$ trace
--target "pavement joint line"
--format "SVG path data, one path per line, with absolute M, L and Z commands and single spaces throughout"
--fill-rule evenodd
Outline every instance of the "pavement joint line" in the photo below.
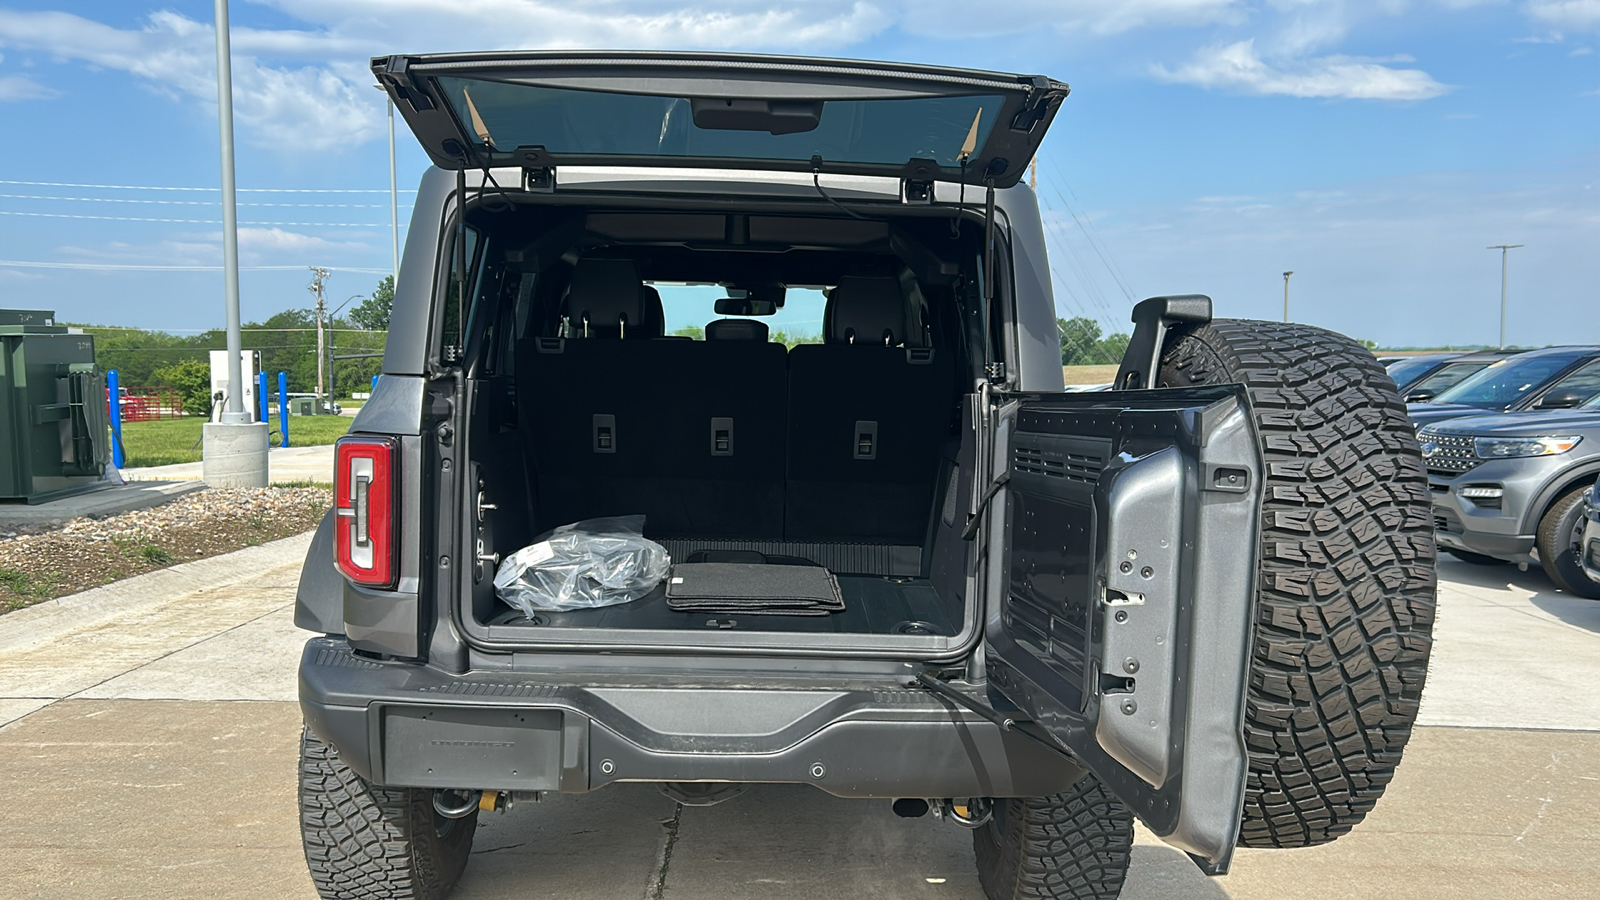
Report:
M 114 701 L 118 698 L 85 698 L 80 695 L 125 675 L 129 675 L 186 650 L 227 634 L 271 616 L 280 614 L 286 609 L 292 609 L 294 604 L 290 603 L 275 608 L 258 616 L 198 639 L 131 668 L 115 674 L 54 701 L 78 699 L 109 699 Z
M 1589 734 L 1600 733 L 1600 724 L 1592 728 L 1571 728 L 1538 726 L 1474 725 L 1444 723 L 1414 724 L 1413 729 L 1437 729 L 1477 731 L 1517 732 L 1563 734 Z
M 671 818 L 662 822 L 665 832 L 660 853 L 652 870 L 652 876 L 647 885 L 644 900 L 663 900 L 667 887 L 667 878 L 674 848 L 680 833 L 684 807 L 681 803 L 674 802 L 674 812 Z

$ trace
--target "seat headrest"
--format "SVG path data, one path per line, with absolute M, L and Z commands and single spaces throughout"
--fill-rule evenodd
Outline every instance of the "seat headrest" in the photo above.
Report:
M 705 328 L 705 340 L 736 340 L 766 342 L 769 338 L 769 327 L 763 322 L 750 319 L 720 319 L 707 324 Z
M 905 301 L 898 279 L 887 276 L 846 276 L 841 278 L 829 296 L 825 318 L 828 323 L 827 342 L 885 346 L 899 346 L 905 339 Z
M 657 289 L 650 285 L 644 285 L 643 290 L 644 305 L 643 324 L 640 336 L 654 338 L 664 336 L 664 309 L 660 295 Z
M 589 337 L 645 337 L 647 333 L 643 287 L 636 265 L 632 260 L 583 258 L 574 267 L 569 286 L 567 303 L 569 321 L 574 334 L 583 335 L 586 317 Z

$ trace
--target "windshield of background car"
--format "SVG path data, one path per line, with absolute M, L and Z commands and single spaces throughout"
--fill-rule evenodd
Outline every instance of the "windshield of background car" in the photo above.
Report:
M 1437 358 L 1429 357 L 1417 357 L 1415 358 L 1398 360 L 1387 367 L 1387 372 L 1398 385 L 1404 385 L 1441 363 Z
M 903 164 L 913 159 L 931 159 L 941 166 L 956 167 L 985 143 L 1006 99 L 999 96 L 949 96 L 890 99 L 794 101 L 793 134 L 700 127 L 694 120 L 715 121 L 715 110 L 696 109 L 689 98 L 557 88 L 443 76 L 438 80 L 458 118 L 481 143 L 501 151 L 537 146 L 552 154 L 629 157 L 682 157 L 757 160 L 808 160 L 817 156 L 830 163 Z
M 1582 353 L 1561 353 L 1545 355 L 1513 357 L 1490 366 L 1433 398 L 1434 403 L 1457 403 L 1488 409 L 1503 409 L 1514 404 L 1521 398 L 1538 389 L 1563 369 L 1582 358 Z
M 1481 371 L 1488 365 L 1488 361 L 1459 363 L 1447 363 L 1437 371 L 1408 388 L 1407 393 L 1429 391 L 1436 395 L 1463 381 L 1472 375 Z

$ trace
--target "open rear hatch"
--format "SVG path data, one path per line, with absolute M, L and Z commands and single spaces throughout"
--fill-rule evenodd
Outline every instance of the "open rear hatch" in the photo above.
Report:
M 573 52 L 469 53 L 373 58 L 371 67 L 436 165 L 449 169 L 519 166 L 529 173 L 529 186 L 554 187 L 554 171 L 563 165 L 722 168 L 896 177 L 920 185 L 938 180 L 1009 187 L 1021 178 L 1069 88 L 1049 78 L 917 65 L 730 54 Z

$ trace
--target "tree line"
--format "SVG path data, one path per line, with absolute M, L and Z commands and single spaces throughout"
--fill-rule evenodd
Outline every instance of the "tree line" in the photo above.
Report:
M 1058 329 L 1061 351 L 1061 362 L 1063 366 L 1080 365 L 1113 365 L 1120 362 L 1130 341 L 1130 335 L 1119 333 L 1104 335 L 1100 324 L 1089 317 L 1075 317 L 1070 319 L 1058 318 Z
M 209 351 L 226 349 L 226 331 L 217 328 L 191 336 L 144 329 L 83 324 L 75 326 L 95 337 L 96 362 L 101 372 L 117 369 L 121 387 L 164 387 L 176 390 L 183 399 L 185 412 L 204 414 L 209 411 Z M 291 309 L 242 326 L 243 349 L 259 351 L 262 371 L 267 373 L 271 392 L 277 393 L 277 372 L 286 372 L 289 392 L 311 392 L 317 387 L 315 310 Z M 393 278 L 388 275 L 359 306 L 326 322 L 330 355 L 383 352 L 393 299 Z M 376 358 L 331 361 L 333 388 L 340 397 L 368 389 L 382 362 Z

